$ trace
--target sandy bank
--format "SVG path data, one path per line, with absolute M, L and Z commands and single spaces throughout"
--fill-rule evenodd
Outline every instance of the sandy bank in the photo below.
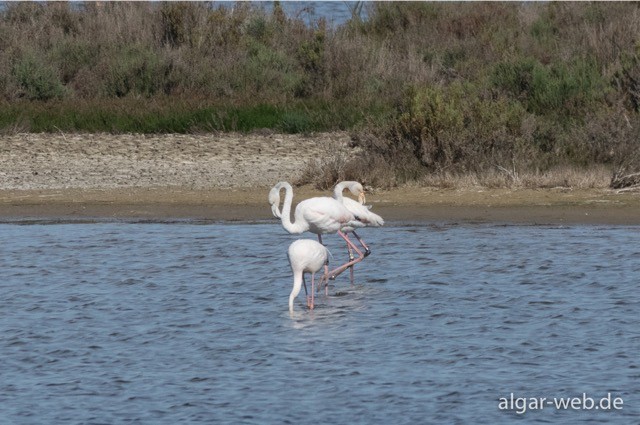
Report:
M 309 136 L 278 135 L 274 134 L 252 135 L 229 134 L 217 135 L 58 135 L 24 134 L 0 137 L 0 221 L 43 219 L 75 220 L 96 218 L 158 220 L 175 219 L 227 220 L 272 220 L 266 197 L 269 187 L 279 180 L 296 180 L 309 160 L 336 150 L 349 151 L 349 137 L 344 132 Z M 620 193 L 606 189 L 574 190 L 565 188 L 538 190 L 522 190 L 469 188 L 464 190 L 405 187 L 388 191 L 375 191 L 368 196 L 368 204 L 389 221 L 416 222 L 444 221 L 555 224 L 640 224 L 640 193 L 627 192 Z M 294 201 L 327 193 L 304 187 L 296 189 Z
M 498 190 L 469 191 L 402 188 L 389 191 L 377 191 L 369 195 L 368 203 L 388 221 L 413 222 L 479 222 L 546 224 L 640 224 L 640 196 L 634 193 L 618 194 L 610 191 Z M 252 221 L 273 219 L 266 199 L 268 188 L 219 189 L 201 190 L 174 188 L 130 188 L 126 189 L 80 189 L 9 191 L 0 191 L 0 220 L 8 221 L 38 219 L 51 219 L 70 220 L 99 218 L 149 220 L 186 219 L 209 220 L 233 220 Z M 297 189 L 293 200 L 328 194 L 306 187 Z

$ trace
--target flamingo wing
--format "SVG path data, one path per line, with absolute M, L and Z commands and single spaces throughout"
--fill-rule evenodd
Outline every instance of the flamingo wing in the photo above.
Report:
M 378 227 L 384 225 L 384 221 L 382 217 L 370 211 L 370 207 L 365 206 L 354 200 L 350 198 L 344 197 L 343 202 L 344 206 L 365 225 L 368 226 Z
M 320 234 L 329 233 L 335 233 L 347 224 L 356 220 L 353 215 L 344 206 L 334 199 L 327 197 L 317 197 L 308 199 L 300 203 L 296 209 L 296 217 L 300 217 L 308 223 L 310 231 Z

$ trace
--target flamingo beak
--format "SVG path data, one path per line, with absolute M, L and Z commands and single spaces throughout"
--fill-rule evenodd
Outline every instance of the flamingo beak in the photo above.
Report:
M 273 216 L 279 218 L 281 217 L 281 213 L 280 212 L 278 209 L 278 205 L 277 204 L 273 204 L 271 207 Z
M 360 204 L 364 204 L 366 202 L 365 197 L 365 193 L 363 192 L 361 192 L 358 197 L 358 201 Z

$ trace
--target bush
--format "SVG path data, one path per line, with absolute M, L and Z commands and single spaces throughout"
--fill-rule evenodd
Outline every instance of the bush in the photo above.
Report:
M 446 87 L 426 87 L 408 92 L 406 108 L 393 124 L 390 137 L 400 146 L 404 143 L 424 167 L 433 171 L 472 171 L 509 160 L 515 155 L 516 140 L 520 137 L 521 125 L 525 112 L 519 104 L 504 97 L 483 96 L 474 85 L 457 83 Z
M 383 185 L 396 184 L 433 174 L 437 176 L 504 170 L 531 170 L 535 174 L 555 167 L 596 165 L 617 166 L 619 153 L 638 151 L 634 138 L 640 115 L 640 6 L 636 3 L 474 3 L 378 2 L 368 4 L 368 19 L 362 20 L 357 13 L 347 25 L 332 27 L 321 19 L 309 24 L 294 16 L 286 17 L 278 3 L 271 12 L 248 2 L 239 2 L 232 8 L 209 3 L 102 2 L 98 3 L 10 2 L 0 9 L 0 121 L 3 128 L 26 128 L 36 131 L 136 131 L 140 132 L 232 130 L 249 131 L 264 127 L 286 132 L 352 130 L 361 153 L 343 160 L 332 159 L 322 173 L 321 181 L 350 176 Z
M 19 85 L 22 91 L 21 95 L 30 100 L 42 101 L 46 101 L 51 99 L 62 98 L 65 92 L 64 87 L 60 81 L 57 71 L 53 67 L 40 57 L 33 53 L 29 52 L 19 59 L 13 67 L 13 74 Z
M 68 84 L 72 83 L 82 68 L 93 68 L 97 62 L 100 53 L 98 49 L 86 42 L 81 40 L 65 40 L 55 47 L 51 55 L 54 63 L 60 63 L 60 78 L 62 84 Z
M 494 87 L 501 88 L 512 96 L 522 101 L 528 111 L 540 115 L 553 115 L 576 116 L 592 106 L 594 102 L 603 99 L 607 91 L 607 85 L 600 74 L 594 61 L 578 59 L 569 65 L 560 63 L 549 66 L 544 66 L 534 59 L 530 57 L 518 60 L 501 62 L 495 65 L 492 75 L 492 83 Z
M 104 94 L 109 97 L 123 97 L 132 94 L 140 95 L 149 97 L 161 92 L 165 82 L 165 78 L 169 70 L 168 65 L 164 64 L 161 58 L 152 51 L 140 46 L 131 46 L 115 52 L 104 65 L 105 69 L 104 82 Z

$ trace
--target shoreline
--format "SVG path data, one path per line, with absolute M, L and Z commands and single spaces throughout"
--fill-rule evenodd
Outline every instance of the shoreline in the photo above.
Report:
M 640 225 L 640 193 L 634 192 L 617 193 L 611 190 L 527 189 L 441 189 L 418 187 L 404 187 L 391 190 L 378 190 L 368 195 L 367 204 L 388 223 L 477 223 L 551 225 Z M 0 222 L 9 223 L 47 222 L 156 221 L 188 220 L 197 221 L 233 221 L 238 222 L 278 221 L 272 217 L 267 199 L 268 187 L 199 190 L 175 188 L 68 189 L 30 190 L 0 190 Z M 328 196 L 328 191 L 319 191 L 309 187 L 294 188 L 294 207 L 299 200 L 314 196 Z
M 274 221 L 267 199 L 268 190 L 278 181 L 296 182 L 310 162 L 325 158 L 345 158 L 358 153 L 347 132 L 300 135 L 287 135 L 264 132 L 250 134 L 228 133 L 143 135 L 139 134 L 47 134 L 25 133 L 0 136 L 0 222 L 32 222 L 42 220 L 58 222 L 119 220 L 140 221 L 176 220 Z M 640 225 L 640 191 L 612 191 L 604 188 L 574 189 L 566 187 L 543 189 L 492 189 L 475 186 L 445 189 L 409 185 L 389 190 L 375 190 L 367 195 L 367 203 L 389 223 L 398 222 L 413 223 L 444 222 L 548 224 L 607 224 Z M 331 191 L 320 191 L 307 186 L 295 188 L 293 204 L 312 196 L 331 196 Z

